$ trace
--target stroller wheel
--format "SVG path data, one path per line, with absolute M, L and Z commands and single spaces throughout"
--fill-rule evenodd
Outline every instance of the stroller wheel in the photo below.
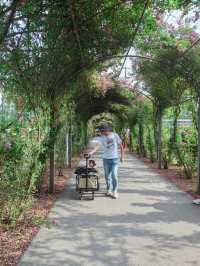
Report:
M 82 200 L 82 194 L 83 193 L 79 192 L 79 200 Z
M 94 200 L 94 192 L 92 192 L 92 200 Z

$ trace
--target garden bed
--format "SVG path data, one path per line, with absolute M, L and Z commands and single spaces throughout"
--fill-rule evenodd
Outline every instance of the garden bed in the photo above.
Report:
M 32 206 L 24 215 L 23 219 L 17 223 L 15 227 L 11 229 L 5 229 L 0 224 L 0 266 L 14 266 L 18 263 L 20 258 L 24 252 L 27 248 L 33 238 L 37 233 L 41 225 L 52 226 L 47 222 L 46 217 L 54 203 L 64 189 L 68 179 L 71 175 L 79 159 L 77 158 L 73 160 L 73 164 L 71 169 L 67 168 L 62 170 L 63 176 L 57 176 L 55 180 L 55 193 L 52 195 L 48 194 L 47 186 L 48 184 L 47 172 L 44 178 L 45 181 L 40 194 L 34 197 Z

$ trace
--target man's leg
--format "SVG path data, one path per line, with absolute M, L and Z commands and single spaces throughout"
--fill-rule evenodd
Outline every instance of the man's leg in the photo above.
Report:
M 107 187 L 107 191 L 110 192 L 112 191 L 112 172 L 111 165 L 108 159 L 103 159 L 103 162 L 105 177 Z
M 114 159 L 112 165 L 112 176 L 111 174 L 112 178 L 112 181 L 113 193 L 116 194 L 117 197 L 118 185 L 118 159 Z

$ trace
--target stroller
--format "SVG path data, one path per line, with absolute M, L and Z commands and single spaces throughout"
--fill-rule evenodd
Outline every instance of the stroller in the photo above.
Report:
M 94 195 L 95 191 L 98 191 L 100 187 L 99 182 L 99 178 L 97 170 L 95 168 L 96 164 L 94 160 L 89 160 L 89 158 L 87 154 L 84 155 L 84 156 L 86 160 L 86 165 L 83 167 L 79 167 L 75 170 L 76 178 L 76 191 L 78 192 L 79 198 L 81 201 L 83 198 L 83 196 L 90 195 L 91 195 L 91 198 L 90 199 L 94 200 Z

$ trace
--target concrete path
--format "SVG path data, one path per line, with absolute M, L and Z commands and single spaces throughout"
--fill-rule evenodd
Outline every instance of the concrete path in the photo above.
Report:
M 74 179 L 71 179 L 70 183 L 63 194 L 57 202 L 49 215 L 50 222 L 54 222 L 50 229 L 44 227 L 40 231 L 21 260 L 19 266 L 113 266 L 180 266 L 191 265 L 196 266 L 200 265 L 200 210 L 198 206 L 192 206 L 190 197 L 177 189 L 174 185 L 166 181 L 137 159 L 131 155 L 127 155 L 126 162 L 120 167 L 120 189 L 119 194 L 120 198 L 116 200 L 110 198 L 106 198 L 103 194 L 98 194 L 94 201 L 80 201 L 76 199 L 76 195 L 74 189 Z M 98 158 L 98 164 L 101 168 L 101 162 Z

